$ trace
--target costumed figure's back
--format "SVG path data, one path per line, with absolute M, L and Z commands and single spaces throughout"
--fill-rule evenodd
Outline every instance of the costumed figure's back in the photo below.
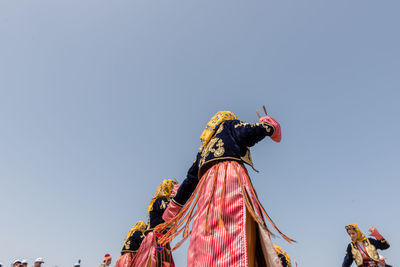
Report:
M 252 124 L 241 122 L 232 112 L 224 111 L 218 113 L 211 119 L 201 137 L 203 143 L 199 149 L 195 162 L 189 170 L 187 176 L 165 213 L 167 222 L 156 229 L 158 231 L 171 227 L 167 234 L 162 238 L 161 242 L 169 241 L 183 230 L 183 241 L 190 235 L 190 241 L 187 266 L 258 266 L 281 267 L 281 263 L 272 245 L 269 233 L 263 218 L 263 213 L 267 215 L 258 200 L 257 195 L 243 163 L 253 166 L 249 148 L 267 136 L 271 137 L 274 141 L 279 142 L 281 138 L 279 123 L 267 116 L 260 118 L 260 122 Z M 189 228 L 193 219 L 193 224 L 191 232 Z M 291 239 L 282 234 L 286 240 L 291 241 Z M 272 221 L 275 228 L 280 232 Z
M 145 233 L 145 237 L 139 249 L 131 267 L 160 267 L 162 266 L 173 267 L 174 263 L 169 243 L 163 245 L 159 244 L 158 240 L 162 235 L 162 233 L 153 233 L 154 228 L 158 225 L 164 222 L 162 216 L 170 201 L 171 196 L 175 194 L 179 186 L 176 181 L 168 179 L 163 181 L 158 187 L 156 192 L 150 203 L 148 208 L 149 220 Z
M 141 221 L 138 221 L 130 230 L 127 235 L 124 241 L 123 246 L 121 251 L 121 255 L 117 261 L 115 267 L 130 267 L 135 258 L 137 252 L 144 238 L 144 231 L 145 231 L 147 226 L 146 226 L 145 222 Z

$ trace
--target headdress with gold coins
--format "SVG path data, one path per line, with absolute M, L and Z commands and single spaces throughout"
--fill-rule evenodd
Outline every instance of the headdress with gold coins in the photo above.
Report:
M 207 124 L 207 125 L 200 138 L 203 142 L 203 146 L 205 147 L 211 139 L 220 125 L 225 121 L 230 120 L 238 120 L 237 116 L 233 113 L 229 111 L 220 111 L 215 114 Z
M 355 243 L 365 241 L 367 239 L 363 233 L 361 232 L 357 224 L 353 223 L 355 224 L 349 224 L 345 226 L 346 231 L 353 230 L 357 232 L 357 239 L 354 241 L 351 242 Z
M 286 251 L 282 249 L 279 245 L 275 244 L 273 246 L 277 254 L 280 255 L 280 254 L 284 256 L 288 264 L 288 267 L 289 267 L 293 266 L 291 265 L 291 261 L 289 256 Z
M 165 179 L 167 180 L 163 180 L 159 185 L 154 196 L 150 202 L 149 206 L 148 207 L 148 212 L 152 211 L 153 205 L 157 198 L 161 197 L 165 197 L 169 199 L 173 190 L 174 185 L 178 184 L 177 183 L 175 180 L 169 179 Z
M 144 230 L 145 232 L 147 226 L 145 222 L 143 221 L 138 221 L 128 232 L 123 244 L 123 251 L 125 250 L 129 250 L 130 243 L 129 245 L 129 243 L 132 236 L 136 231 L 140 231 L 140 232 L 144 233 Z

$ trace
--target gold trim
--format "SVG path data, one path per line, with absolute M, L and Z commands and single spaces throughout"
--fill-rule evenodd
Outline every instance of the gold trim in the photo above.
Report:
M 379 240 L 381 243 L 385 243 L 390 246 L 389 242 L 384 238 L 383 238 Z
M 173 202 L 177 205 L 181 207 L 185 206 L 181 204 L 176 201 L 172 198 L 171 201 Z
M 130 252 L 136 253 L 138 250 L 121 250 L 121 253 Z

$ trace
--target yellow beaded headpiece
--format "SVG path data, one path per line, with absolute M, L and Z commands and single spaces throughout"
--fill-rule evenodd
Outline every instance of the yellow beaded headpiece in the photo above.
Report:
M 159 185 L 154 196 L 151 201 L 148 207 L 148 212 L 152 211 L 152 208 L 154 203 L 157 198 L 161 197 L 165 197 L 169 199 L 173 190 L 174 185 L 178 183 L 174 180 L 170 179 L 165 179 L 167 180 L 163 180 Z
M 278 255 L 281 254 L 284 256 L 289 266 L 291 266 L 291 263 L 290 258 L 286 251 L 282 249 L 279 245 L 275 244 L 273 246 L 275 250 Z
M 233 113 L 229 111 L 219 111 L 214 115 L 208 123 L 200 138 L 203 142 L 203 146 L 206 146 L 207 144 L 211 139 L 222 122 L 229 120 L 238 120 L 237 116 Z
M 134 232 L 139 231 L 143 233 L 147 227 L 145 222 L 143 221 L 138 221 L 129 231 L 124 241 L 124 246 L 129 239 L 134 233 Z
M 351 241 L 354 243 L 359 242 L 361 242 L 367 239 L 365 236 L 360 230 L 357 224 L 353 223 L 354 224 L 349 224 L 345 226 L 346 231 L 353 230 L 357 232 L 357 238 L 355 241 Z

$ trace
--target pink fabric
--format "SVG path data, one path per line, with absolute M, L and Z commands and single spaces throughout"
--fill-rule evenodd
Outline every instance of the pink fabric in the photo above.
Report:
M 171 198 L 175 196 L 180 186 L 179 184 L 175 184 L 171 193 L 171 197 L 170 195 Z
M 170 220 L 180 211 L 181 207 L 173 201 L 170 201 L 170 202 L 167 207 L 162 216 L 162 219 L 166 222 L 168 222 Z
M 132 254 L 130 253 L 126 253 L 122 255 L 117 261 L 115 267 L 129 267 L 131 262 L 132 261 L 134 257 L 132 259 Z
M 275 128 L 274 134 L 271 137 L 272 140 L 276 142 L 280 142 L 281 140 L 281 129 L 280 125 L 276 120 L 271 117 L 267 116 L 265 116 L 260 118 L 260 122 L 265 122 L 271 125 Z
M 153 258 L 151 260 L 151 262 L 152 266 L 156 266 L 156 262 L 154 257 L 151 257 L 153 255 L 155 251 L 155 249 L 153 245 L 153 232 L 149 232 L 142 242 L 138 251 L 135 258 L 134 263 L 131 267 L 145 267 L 149 261 L 149 257 Z
M 246 170 L 244 166 L 234 161 L 226 161 L 227 167 L 220 163 L 220 165 L 215 183 L 215 190 L 213 194 L 214 175 L 217 170 L 218 165 L 214 165 L 206 178 L 204 186 L 204 193 L 199 197 L 198 206 L 196 210 L 197 215 L 193 223 L 192 232 L 190 240 L 187 263 L 187 267 L 208 266 L 218 267 L 223 266 L 248 267 L 247 250 L 246 221 L 246 208 L 243 193 L 239 183 L 235 167 L 239 170 L 239 178 L 246 188 L 248 188 L 248 184 L 245 177 Z M 261 238 L 267 238 L 267 242 L 263 242 L 263 251 L 269 255 L 268 267 L 282 267 L 278 257 L 274 251 L 268 234 L 264 233 L 265 235 Z M 208 217 L 208 222 L 210 231 L 208 236 L 205 233 L 205 228 L 207 209 L 209 201 L 211 201 Z M 222 200 L 222 217 L 225 228 L 219 226 L 218 222 L 219 206 Z M 255 196 L 247 190 L 254 208 L 256 206 L 256 211 L 261 217 L 261 213 L 255 201 Z M 224 179 L 226 179 L 225 186 L 225 196 L 221 200 L 224 184 Z
M 149 232 L 141 244 L 140 248 L 136 254 L 135 259 L 131 267 L 166 267 L 164 266 L 170 267 L 174 267 L 174 261 L 173 261 L 171 249 L 169 243 L 165 246 L 161 246 L 158 242 L 158 238 L 162 237 L 163 233 L 157 233 Z

